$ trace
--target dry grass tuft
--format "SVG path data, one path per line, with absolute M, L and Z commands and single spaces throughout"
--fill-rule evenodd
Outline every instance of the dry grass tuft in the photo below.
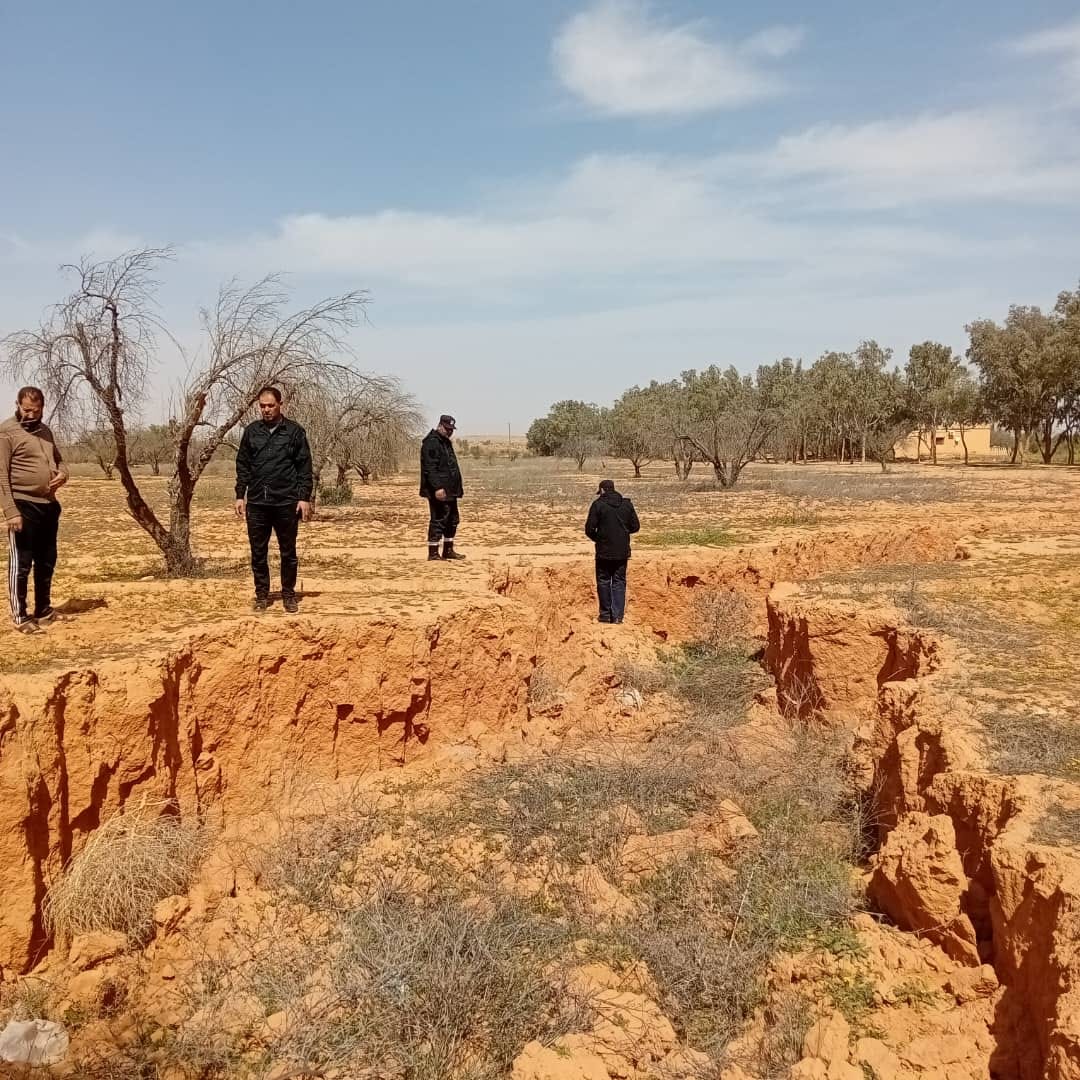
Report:
M 91 834 L 83 850 L 70 860 L 60 880 L 47 892 L 43 909 L 46 928 L 55 939 L 69 940 L 77 934 L 95 931 L 123 931 L 134 942 L 146 942 L 153 934 L 153 907 L 164 897 L 187 891 L 194 872 L 208 850 L 209 832 L 201 822 L 168 814 L 153 815 L 146 805 L 134 811 L 115 815 Z
M 506 855 L 517 862 L 550 847 L 565 863 L 594 863 L 604 874 L 614 874 L 625 839 L 642 826 L 652 833 L 683 827 L 692 813 L 704 806 L 710 798 L 709 765 L 702 758 L 688 758 L 669 747 L 656 746 L 635 753 L 612 750 L 586 757 L 542 757 L 471 775 L 460 791 L 457 826 L 506 840 Z
M 564 698 L 563 688 L 555 676 L 543 664 L 539 664 L 533 671 L 528 686 L 528 704 L 533 708 L 539 710 L 550 708 L 563 702 Z
M 1050 807 L 1038 823 L 1034 832 L 1033 839 L 1039 843 L 1058 846 L 1080 846 L 1080 808 L 1068 808 L 1060 806 Z

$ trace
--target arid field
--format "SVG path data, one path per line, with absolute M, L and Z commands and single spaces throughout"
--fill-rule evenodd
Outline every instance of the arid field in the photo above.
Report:
M 426 509 L 411 474 L 356 488 L 352 505 L 322 508 L 300 534 L 300 615 L 253 614 L 246 538 L 226 472 L 202 481 L 194 519 L 201 577 L 167 580 L 153 545 L 126 514 L 120 486 L 81 467 L 65 490 L 55 597 L 67 620 L 34 637 L 4 634 L 0 670 L 0 1019 L 43 1020 L 65 1049 L 24 1074 L 114 1078 L 310 1077 L 682 1080 L 1080 1077 L 1080 680 L 1073 649 L 1080 622 L 1080 472 L 1062 467 L 751 464 L 734 491 L 718 491 L 700 466 L 685 483 L 657 463 L 633 480 L 626 464 L 494 456 L 464 460 L 460 564 L 426 563 Z M 586 514 L 600 475 L 612 475 L 640 514 L 624 625 L 597 625 Z M 145 490 L 163 508 L 165 478 L 144 477 Z

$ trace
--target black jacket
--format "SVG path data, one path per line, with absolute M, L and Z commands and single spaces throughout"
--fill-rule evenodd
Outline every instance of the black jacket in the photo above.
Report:
M 608 559 L 629 559 L 631 552 L 630 535 L 639 531 L 640 524 L 632 502 L 617 492 L 601 494 L 591 505 L 584 532 L 596 544 L 596 557 Z
M 283 416 L 279 425 L 272 431 L 261 419 L 251 423 L 244 429 L 236 459 L 236 498 L 246 498 L 251 504 L 280 505 L 311 500 L 313 486 L 312 457 L 304 427 Z
M 444 490 L 447 498 L 459 498 L 463 496 L 462 478 L 452 441 L 434 429 L 422 441 L 420 455 L 420 488 L 419 493 L 421 497 L 434 498 L 437 490 Z

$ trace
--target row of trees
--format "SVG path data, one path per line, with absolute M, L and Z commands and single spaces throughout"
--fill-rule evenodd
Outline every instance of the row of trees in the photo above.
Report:
M 1071 465 L 1080 431 L 1080 290 L 1062 293 L 1052 311 L 1013 306 L 1002 325 L 986 319 L 968 325 L 970 368 L 946 345 L 928 340 L 912 347 L 903 368 L 893 364 L 892 351 L 870 339 L 849 352 L 826 352 L 809 367 L 788 358 L 759 368 L 753 377 L 715 366 L 683 372 L 680 379 L 629 388 L 610 408 L 571 399 L 558 402 L 529 428 L 526 445 L 536 454 L 566 456 L 583 468 L 587 457 L 604 453 L 630 461 L 637 477 L 645 463 L 669 459 L 684 480 L 698 461 L 712 466 L 718 484 L 730 488 L 748 462 L 760 457 L 778 460 L 877 460 L 884 470 L 897 442 L 916 432 L 918 455 L 937 461 L 937 433 L 946 428 L 958 430 L 967 462 L 966 430 L 991 422 L 1012 433 L 1014 462 L 1030 442 L 1048 464 L 1064 443 Z
M 148 380 L 159 359 L 159 340 L 172 338 L 157 312 L 158 275 L 172 255 L 167 249 L 143 249 L 103 262 L 85 261 L 65 269 L 76 277 L 73 292 L 48 312 L 40 327 L 11 334 L 2 342 L 5 373 L 14 380 L 42 385 L 54 413 L 68 430 L 81 431 L 96 457 L 112 466 L 123 487 L 130 516 L 154 539 L 171 574 L 187 574 L 197 566 L 191 543 L 191 507 L 197 485 L 215 455 L 236 442 L 240 426 L 253 417 L 259 390 L 268 384 L 280 387 L 290 403 L 290 413 L 307 426 L 317 479 L 331 466 L 340 484 L 353 469 L 365 476 L 392 468 L 420 425 L 417 405 L 394 378 L 361 372 L 353 363 L 346 343 L 347 332 L 363 319 L 367 295 L 356 291 L 293 309 L 279 279 L 271 275 L 247 287 L 232 281 L 222 287 L 213 306 L 201 312 L 203 345 L 177 389 L 166 424 L 148 427 L 138 422 L 149 401 Z M 145 459 L 156 473 L 168 462 L 168 516 L 160 518 L 145 496 L 133 466 Z

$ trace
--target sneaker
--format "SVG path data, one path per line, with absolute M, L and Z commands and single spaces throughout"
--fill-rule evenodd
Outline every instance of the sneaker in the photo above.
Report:
M 257 614 L 261 614 L 267 611 L 269 606 L 269 602 L 268 598 L 260 597 L 256 597 L 253 606 L 253 611 Z
M 18 632 L 26 635 L 43 634 L 44 632 L 35 620 L 28 619 L 14 625 L 14 629 Z
M 61 616 L 54 609 L 50 608 L 46 613 L 33 617 L 39 626 L 46 626 L 51 625 L 57 622 L 63 621 Z
M 283 597 L 283 607 L 286 613 L 297 613 L 299 609 L 297 598 L 295 596 Z

